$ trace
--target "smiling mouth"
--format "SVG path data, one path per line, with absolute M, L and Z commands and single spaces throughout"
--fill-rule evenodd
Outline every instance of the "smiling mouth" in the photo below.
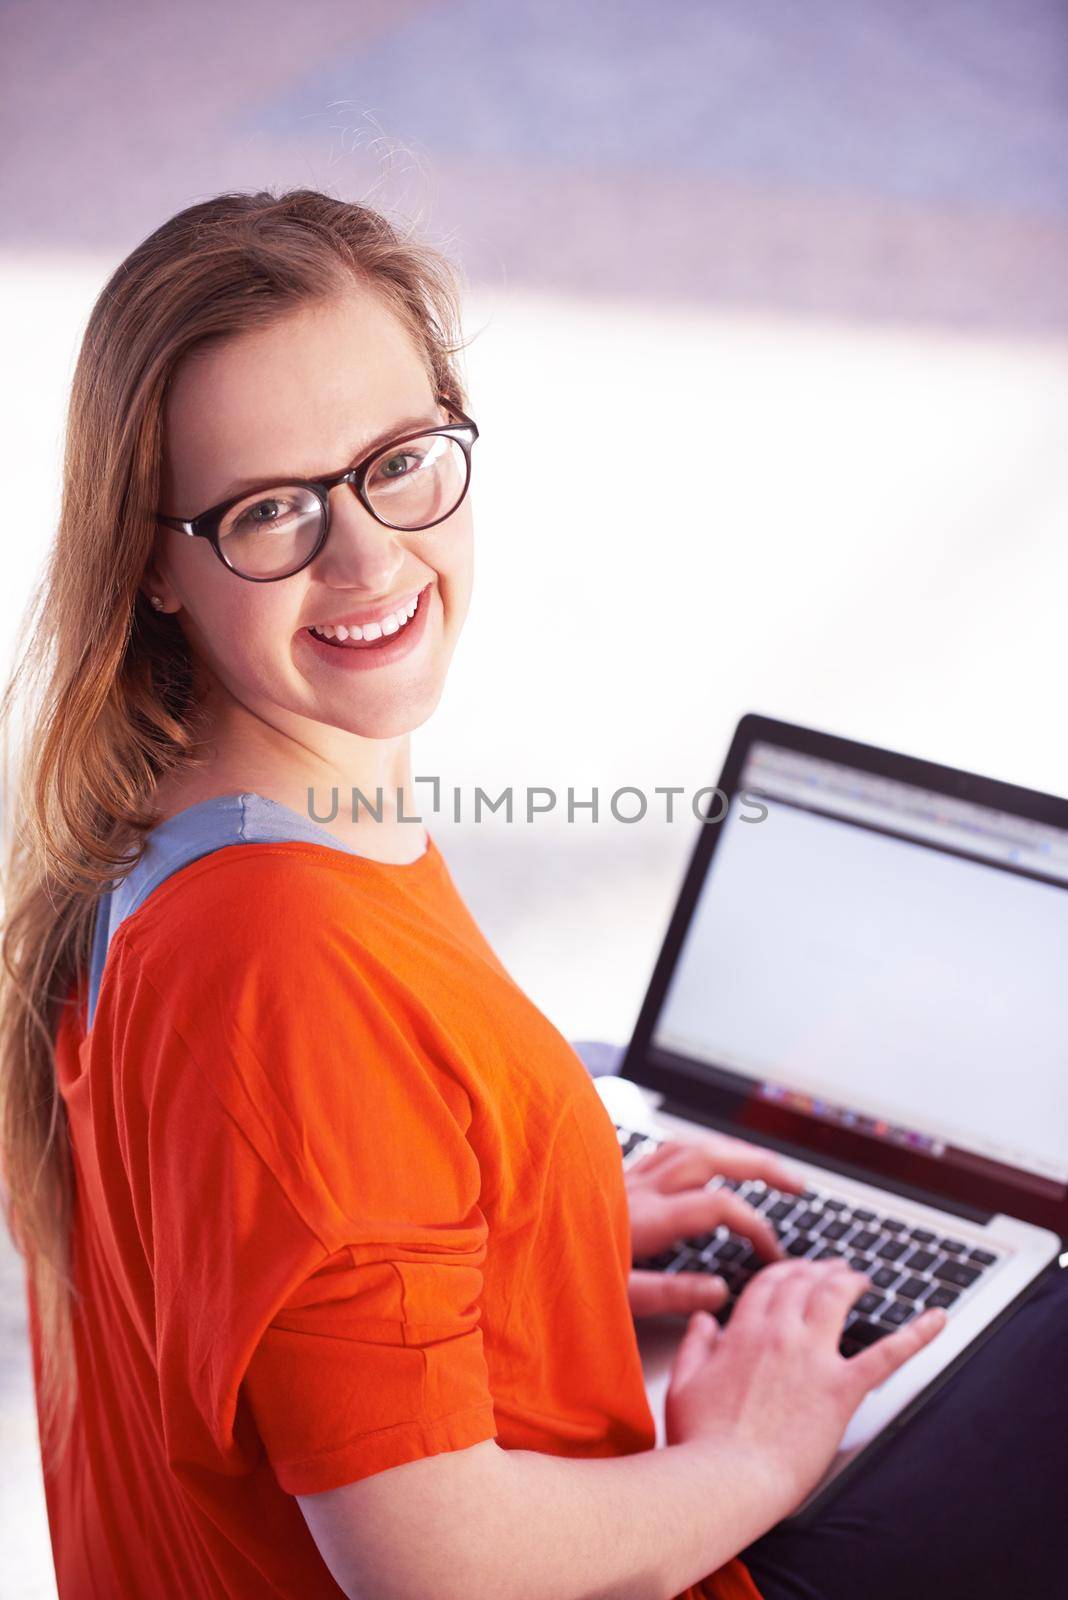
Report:
M 353 649 L 374 650 L 387 644 L 408 626 L 418 615 L 428 590 L 428 585 L 415 598 L 408 608 L 388 614 L 379 621 L 366 624 L 361 628 L 357 626 L 322 629 L 312 626 L 304 630 L 319 642 L 340 649 Z

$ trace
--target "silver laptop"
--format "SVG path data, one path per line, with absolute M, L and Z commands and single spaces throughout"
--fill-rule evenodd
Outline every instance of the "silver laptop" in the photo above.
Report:
M 845 1321 L 841 1351 L 851 1356 L 931 1305 L 947 1306 L 947 1323 L 936 1339 L 861 1403 L 827 1474 L 793 1517 L 808 1518 L 878 1441 L 884 1441 L 1058 1263 L 1068 1245 L 1068 801 L 756 715 L 741 720 L 703 824 L 619 1076 L 595 1079 L 630 1165 L 659 1142 L 711 1126 L 783 1152 L 805 1177 L 803 1198 L 737 1180 L 728 1184 L 773 1223 L 788 1254 L 815 1259 L 838 1253 L 869 1274 L 873 1284 Z M 720 1273 L 737 1295 L 760 1264 L 745 1241 L 721 1228 L 668 1248 L 648 1266 Z M 664 1392 L 682 1321 L 664 1317 L 642 1339 L 650 1397 L 662 1440 Z

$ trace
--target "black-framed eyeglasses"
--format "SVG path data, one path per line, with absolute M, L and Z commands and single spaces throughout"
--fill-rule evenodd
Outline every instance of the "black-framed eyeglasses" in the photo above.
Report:
M 474 421 L 441 395 L 437 401 L 460 420 L 454 423 L 407 434 L 381 445 L 356 464 L 316 480 L 270 481 L 185 520 L 156 513 L 159 522 L 190 536 L 207 538 L 227 569 L 250 582 L 272 582 L 295 574 L 314 560 L 327 540 L 331 524 L 329 492 L 342 483 L 350 484 L 366 509 L 384 526 L 400 531 L 423 531 L 443 521 L 461 505 L 470 484 L 471 449 L 480 432 Z

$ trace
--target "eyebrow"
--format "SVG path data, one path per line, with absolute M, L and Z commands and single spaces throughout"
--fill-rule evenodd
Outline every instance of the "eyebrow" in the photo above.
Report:
M 349 465 L 362 460 L 393 440 L 423 427 L 431 428 L 449 425 L 442 422 L 440 416 L 425 411 L 397 421 L 387 429 L 374 436 L 351 455 Z M 278 471 L 270 474 L 236 481 L 230 488 L 217 498 L 216 504 L 227 501 L 263 487 L 309 480 L 307 473 Z

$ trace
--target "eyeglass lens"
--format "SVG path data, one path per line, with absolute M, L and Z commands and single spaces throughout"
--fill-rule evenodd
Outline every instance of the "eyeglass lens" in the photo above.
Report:
M 218 531 L 220 549 L 228 565 L 236 572 L 254 578 L 282 577 L 298 569 L 306 562 L 320 540 L 325 510 L 317 494 L 299 485 L 281 485 L 241 500 L 225 514 Z M 449 437 L 431 434 L 410 440 L 375 459 L 365 477 L 365 492 L 376 514 L 388 526 L 412 532 L 449 516 L 462 499 L 467 483 L 467 461 L 462 445 Z

